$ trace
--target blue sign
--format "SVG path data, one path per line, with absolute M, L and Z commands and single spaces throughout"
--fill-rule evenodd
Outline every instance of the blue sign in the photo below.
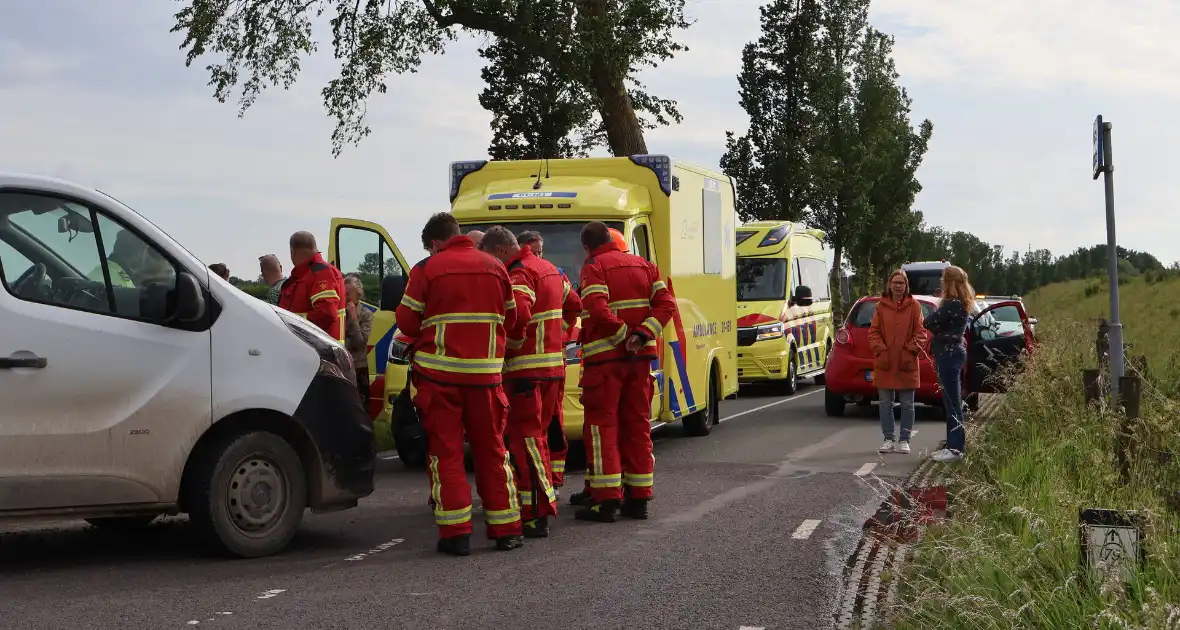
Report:
M 519 199 L 544 198 L 577 198 L 577 192 L 550 192 L 544 191 L 542 192 L 502 193 L 493 194 L 488 196 L 488 200 Z
M 1094 121 L 1093 132 L 1093 179 L 1097 179 L 1101 173 L 1105 172 L 1106 168 L 1105 159 L 1103 137 L 1104 127 L 1102 115 L 1098 115 Z

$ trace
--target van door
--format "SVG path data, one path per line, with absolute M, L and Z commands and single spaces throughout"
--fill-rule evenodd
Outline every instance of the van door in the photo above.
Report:
M 367 406 L 371 416 L 377 416 L 384 404 L 385 381 L 389 346 L 396 329 L 395 310 L 403 295 L 409 272 L 406 262 L 393 240 L 381 225 L 363 220 L 344 218 L 333 218 L 331 222 L 328 257 L 330 263 L 334 265 L 345 275 L 358 275 L 364 288 L 362 306 L 374 314 L 368 341 L 368 367 L 370 378 L 370 399 Z
M 102 210 L 38 192 L 0 190 L 0 374 L 0 511 L 175 502 L 181 475 L 190 448 L 211 423 L 210 316 L 195 326 L 175 321 L 177 278 L 185 270 L 146 237 Z M 208 282 L 208 270 L 200 269 L 201 283 Z
M 665 341 L 662 335 L 657 342 L 657 358 L 652 361 L 651 373 L 654 381 L 653 395 L 651 403 L 651 418 L 653 422 L 659 422 L 664 405 L 664 394 L 668 385 L 665 380 L 663 365 Z M 645 220 L 638 220 L 633 224 L 630 244 L 631 252 L 655 264 L 656 255 L 651 237 L 651 231 Z
M 1016 301 L 1007 301 L 991 305 L 983 309 L 971 319 L 967 332 L 968 343 L 966 388 L 968 393 L 988 393 L 1003 392 L 1005 383 L 1002 378 L 1010 368 L 1021 360 L 1022 354 L 1034 350 L 1035 338 L 1028 318 L 1021 303 Z

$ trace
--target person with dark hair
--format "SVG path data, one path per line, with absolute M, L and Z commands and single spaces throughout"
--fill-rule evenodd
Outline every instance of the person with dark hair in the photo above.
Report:
M 471 238 L 460 234 L 458 223 L 448 212 L 433 215 L 422 230 L 422 243 L 432 254 L 412 267 L 405 293 L 395 312 L 399 332 L 413 339 L 411 381 L 418 391 L 413 400 L 426 433 L 431 499 L 439 536 L 437 551 L 456 556 L 469 556 L 472 530 L 472 496 L 464 462 L 464 437 L 471 444 L 478 492 L 482 500 L 488 538 L 494 540 L 496 549 L 508 552 L 523 545 L 520 506 L 515 479 L 503 439 L 509 404 L 502 385 L 507 330 L 516 327 L 516 304 L 506 268 L 492 256 L 476 250 Z
M 230 273 L 228 267 L 223 263 L 215 263 L 210 265 L 209 266 L 210 270 L 220 277 L 228 282 L 230 278 Z
M 584 441 L 587 450 L 589 497 L 571 497 L 584 506 L 574 514 L 578 519 L 614 523 L 617 511 L 630 518 L 646 519 L 652 494 L 654 461 L 650 433 L 650 407 L 654 386 L 649 367 L 656 356 L 656 340 L 675 313 L 676 303 L 656 267 L 639 256 L 622 252 L 605 224 L 595 221 L 582 228 L 581 241 L 588 255 L 581 270 L 581 296 L 586 314 L 582 321 L 582 350 L 584 370 L 581 381 L 585 408 Z
M 583 308 L 580 300 L 554 265 L 536 256 L 531 247 L 518 245 L 518 238 L 503 226 L 493 226 L 485 234 L 482 248 L 505 264 L 509 274 L 517 307 L 516 325 L 508 329 L 505 369 L 509 392 L 508 443 L 515 459 L 525 537 L 548 537 L 549 517 L 557 515 L 556 493 L 552 486 L 553 477 L 547 435 L 547 428 L 563 398 L 563 384 L 565 370 L 563 330 L 576 320 Z
M 529 230 L 520 233 L 517 237 L 518 244 L 522 247 L 529 247 L 537 257 L 543 258 L 543 239 L 540 233 L 535 231 Z
M 293 266 L 290 277 L 282 284 L 278 306 L 307 319 L 341 344 L 345 344 L 346 310 L 344 304 L 344 284 L 341 272 L 325 261 L 318 249 L 315 238 L 310 232 L 300 231 L 293 234 L 289 239 L 290 253 Z
M 910 440 L 915 418 L 915 394 L 920 385 L 919 356 L 922 352 L 925 336 L 921 305 L 911 296 L 907 274 L 898 269 L 892 273 L 874 311 L 868 336 L 870 348 L 875 356 L 872 375 L 879 397 L 879 414 L 884 440 L 878 449 L 878 453 L 910 453 Z M 892 403 L 896 399 L 901 403 L 901 418 L 900 439 L 895 443 L 895 426 Z

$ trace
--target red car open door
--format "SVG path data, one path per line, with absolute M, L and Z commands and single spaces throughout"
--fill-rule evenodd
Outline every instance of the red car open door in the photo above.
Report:
M 968 394 L 1003 392 L 1005 384 L 1000 376 L 1007 372 L 1007 367 L 1019 363 L 1024 353 L 1033 351 L 1036 341 L 1029 319 L 1022 304 L 1017 301 L 1006 301 L 992 304 L 970 319 L 967 334 L 966 390 Z

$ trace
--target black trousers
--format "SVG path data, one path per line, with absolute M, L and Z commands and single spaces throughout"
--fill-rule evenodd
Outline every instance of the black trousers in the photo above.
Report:
M 367 366 L 355 369 L 356 378 L 358 389 L 363 405 L 367 410 L 370 396 L 370 384 Z

